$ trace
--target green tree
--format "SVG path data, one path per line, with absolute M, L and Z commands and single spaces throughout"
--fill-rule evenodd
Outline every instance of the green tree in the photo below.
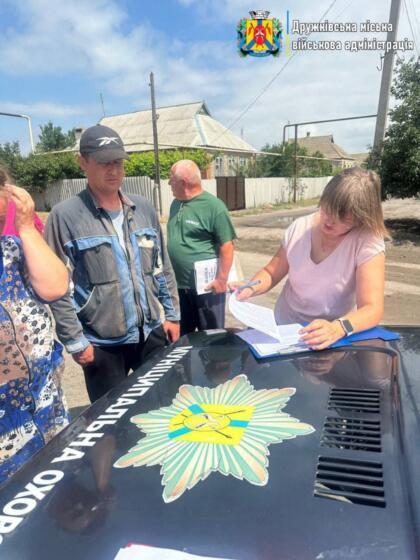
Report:
M 12 177 L 15 177 L 17 167 L 22 158 L 20 150 L 19 142 L 16 141 L 11 143 L 8 142 L 2 145 L 0 143 L 0 164 L 4 166 L 8 170 Z
M 283 148 L 281 144 L 265 145 L 261 151 L 277 154 L 273 156 L 265 155 L 260 156 L 257 160 L 256 169 L 252 172 L 258 177 L 292 177 L 294 174 L 294 142 L 287 142 Z M 308 159 L 297 157 L 297 177 L 307 177 L 328 176 L 332 174 L 332 166 L 330 162 L 322 159 Z M 323 157 L 319 151 L 309 154 L 306 148 L 297 145 L 297 156 L 306 156 L 321 158 Z
M 390 111 L 390 122 L 383 145 L 382 155 L 379 161 L 378 155 L 372 152 L 368 164 L 379 171 L 381 176 L 383 197 L 392 196 L 405 197 L 420 196 L 420 58 L 412 58 L 408 62 L 398 61 L 396 68 L 396 73 L 391 92 L 399 104 Z
M 75 142 L 75 130 L 71 128 L 67 133 L 63 132 L 61 126 L 54 126 L 50 120 L 45 126 L 40 125 L 41 132 L 39 136 L 39 141 L 37 144 L 37 152 L 45 152 L 65 149 L 65 148 L 74 146 Z

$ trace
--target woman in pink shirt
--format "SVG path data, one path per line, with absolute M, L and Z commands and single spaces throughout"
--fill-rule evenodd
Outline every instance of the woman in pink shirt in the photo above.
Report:
M 380 179 L 374 172 L 350 167 L 332 178 L 325 188 L 321 197 L 319 209 L 316 213 L 299 218 L 287 229 L 282 245 L 268 264 L 253 277 L 261 282 L 253 287 L 243 289 L 238 295 L 238 300 L 244 300 L 268 291 L 288 275 L 288 279 L 275 307 L 275 315 L 278 323 L 310 323 L 301 330 L 303 340 L 314 349 L 319 350 L 326 348 L 344 336 L 376 326 L 383 315 L 384 300 L 385 238 L 387 234 L 384 223 L 380 195 Z

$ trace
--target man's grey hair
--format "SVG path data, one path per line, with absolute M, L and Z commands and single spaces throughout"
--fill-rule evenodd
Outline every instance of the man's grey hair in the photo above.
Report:
M 199 168 L 196 163 L 191 160 L 184 159 L 177 162 L 172 166 L 172 171 L 175 176 L 179 179 L 183 180 L 187 186 L 192 187 L 199 185 L 201 185 L 201 173 Z

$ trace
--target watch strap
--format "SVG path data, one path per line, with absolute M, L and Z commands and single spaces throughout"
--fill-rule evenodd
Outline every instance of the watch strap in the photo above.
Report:
M 354 330 L 352 325 L 350 321 L 347 319 L 343 318 L 339 318 L 336 320 L 338 320 L 345 333 L 345 336 L 348 336 L 352 334 Z

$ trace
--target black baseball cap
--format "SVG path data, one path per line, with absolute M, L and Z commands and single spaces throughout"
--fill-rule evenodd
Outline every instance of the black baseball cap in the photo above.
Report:
M 83 133 L 80 139 L 80 145 L 79 149 L 81 154 L 91 155 L 98 163 L 105 163 L 116 160 L 123 159 L 128 159 L 129 157 L 124 148 L 124 145 L 120 137 L 117 132 L 109 127 L 102 125 L 96 125 L 86 129 Z

